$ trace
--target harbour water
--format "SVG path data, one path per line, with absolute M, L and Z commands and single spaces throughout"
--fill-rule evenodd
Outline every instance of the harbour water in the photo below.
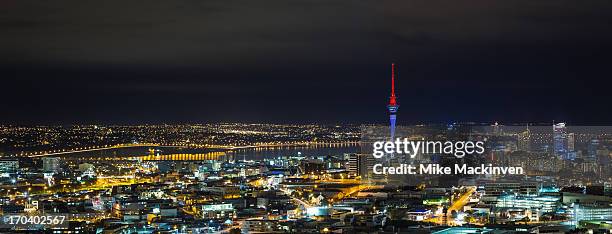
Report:
M 296 146 L 274 147 L 247 148 L 230 150 L 220 149 L 198 149 L 183 147 L 139 147 L 99 150 L 100 151 L 61 154 L 53 157 L 59 157 L 65 160 L 75 161 L 104 160 L 115 161 L 143 159 L 149 161 L 163 160 L 164 161 L 187 161 L 210 160 L 223 157 L 238 160 L 259 160 L 283 157 L 299 157 L 334 156 L 340 156 L 346 153 L 357 153 L 360 149 L 358 144 L 338 144 L 340 145 L 314 146 Z

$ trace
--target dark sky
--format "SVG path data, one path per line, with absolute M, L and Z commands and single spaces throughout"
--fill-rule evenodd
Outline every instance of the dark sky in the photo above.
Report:
M 70 1 L 0 0 L 0 123 L 32 124 L 115 123 L 171 123 L 225 121 L 261 122 L 386 122 L 385 106 L 389 95 L 390 62 L 399 63 L 398 95 L 401 106 L 398 117 L 402 124 L 462 121 L 538 122 L 554 120 L 586 125 L 612 124 L 612 0 L 443 0 L 242 0 L 171 1 L 163 0 L 123 1 Z

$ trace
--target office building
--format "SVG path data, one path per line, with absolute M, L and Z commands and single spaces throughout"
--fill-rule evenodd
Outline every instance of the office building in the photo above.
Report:
M 42 159 L 43 163 L 43 172 L 48 173 L 56 173 L 60 171 L 60 159 L 55 157 L 46 157 Z
M 554 154 L 557 158 L 564 159 L 567 157 L 568 148 L 567 133 L 566 124 L 564 123 L 558 123 L 553 125 L 553 146 Z

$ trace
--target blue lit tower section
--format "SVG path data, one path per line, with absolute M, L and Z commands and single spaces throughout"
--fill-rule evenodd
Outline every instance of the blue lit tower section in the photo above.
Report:
M 396 119 L 396 114 L 399 108 L 399 104 L 397 102 L 395 92 L 395 75 L 396 77 L 395 65 L 396 64 L 392 63 L 392 79 L 391 94 L 390 98 L 389 103 L 387 106 L 388 112 L 389 110 L 390 124 L 390 136 L 392 141 L 393 141 L 395 137 Z
M 567 131 L 565 123 L 558 123 L 553 125 L 553 148 L 555 156 L 556 156 L 561 159 L 567 159 L 568 147 Z

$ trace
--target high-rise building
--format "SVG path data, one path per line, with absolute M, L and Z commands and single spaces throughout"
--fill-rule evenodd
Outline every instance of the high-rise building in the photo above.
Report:
M 352 175 L 356 176 L 360 174 L 360 169 L 362 164 L 360 162 L 361 155 L 359 154 L 354 153 L 348 155 L 348 168 L 347 168 L 350 175 Z
M 495 122 L 492 126 L 491 124 L 492 130 L 492 134 L 495 136 L 499 136 L 503 134 L 502 125 L 501 125 L 497 122 Z
M 573 133 L 568 133 L 567 136 L 567 146 L 568 152 L 572 152 L 575 151 L 575 134 Z
M 56 173 L 60 171 L 60 159 L 55 157 L 46 157 L 42 159 L 43 163 L 43 172 L 48 173 Z
M 587 149 L 587 154 L 586 161 L 593 162 L 595 162 L 597 159 L 597 152 L 599 148 L 600 144 L 600 141 L 597 139 L 591 139 L 588 144 Z
M 366 180 L 373 181 L 380 180 L 385 178 L 385 175 L 378 174 L 374 174 L 373 170 L 375 165 L 380 162 L 370 155 L 360 155 L 359 160 L 359 176 Z
M 565 123 L 558 123 L 553 125 L 553 143 L 554 155 L 559 158 L 563 159 L 567 157 L 568 150 L 567 137 L 567 131 Z
M 526 130 L 518 134 L 517 146 L 518 150 L 525 151 L 530 151 L 531 149 L 531 134 L 529 128 L 529 126 L 527 126 Z

